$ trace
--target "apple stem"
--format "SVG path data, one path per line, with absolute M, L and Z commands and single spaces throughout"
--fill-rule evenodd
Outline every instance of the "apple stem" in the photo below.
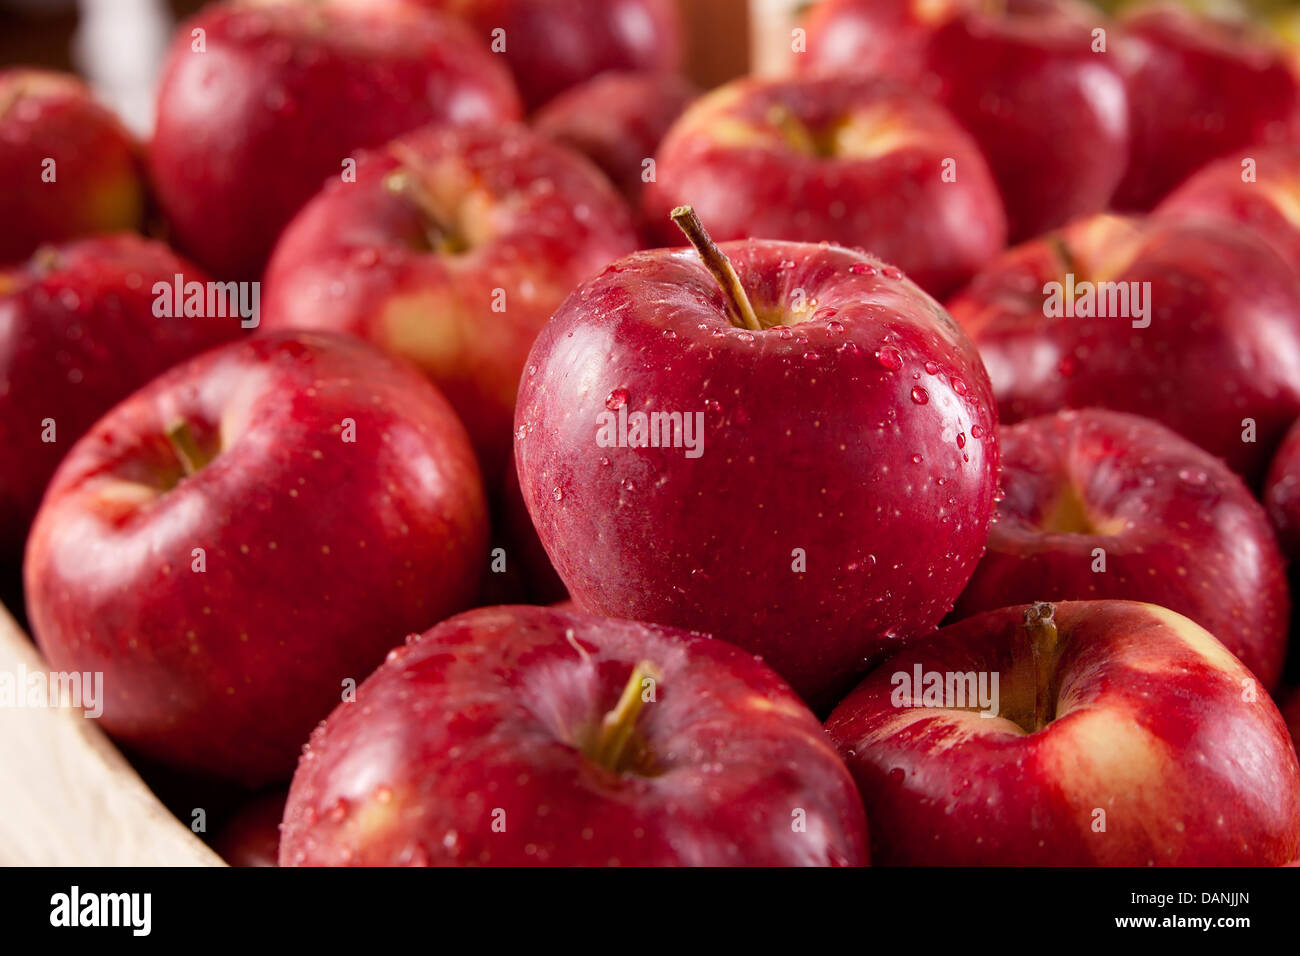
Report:
M 656 681 L 660 679 L 660 672 L 652 663 L 642 660 L 634 667 L 618 701 L 604 716 L 590 752 L 592 759 L 609 769 L 618 772 L 624 770 L 624 761 L 629 756 L 628 749 L 633 737 L 636 721 L 645 701 L 643 694 L 643 682 L 648 679 Z
M 1042 730 L 1055 717 L 1055 703 L 1052 691 L 1052 675 L 1055 665 L 1059 632 L 1054 620 L 1055 606 L 1047 602 L 1036 602 L 1025 611 L 1024 624 L 1029 641 L 1035 673 L 1035 705 L 1034 718 L 1035 730 Z
M 412 150 L 400 144 L 390 144 L 389 151 L 398 161 L 400 165 L 386 176 L 383 184 L 388 191 L 415 206 L 424 219 L 426 228 L 426 240 L 431 250 L 440 253 L 452 253 L 460 251 L 458 242 L 452 232 L 442 223 L 438 206 L 432 195 L 412 170 L 418 166 L 419 158 Z
M 188 423 L 179 419 L 167 429 L 166 436 L 183 468 L 186 476 L 192 476 L 208 463 L 209 459 L 200 448 Z
M 753 331 L 762 331 L 761 326 L 747 294 L 732 263 L 712 239 L 691 206 L 683 205 L 675 208 L 671 214 L 671 218 L 687 237 L 711 272 L 729 300 L 729 320 L 737 327 Z

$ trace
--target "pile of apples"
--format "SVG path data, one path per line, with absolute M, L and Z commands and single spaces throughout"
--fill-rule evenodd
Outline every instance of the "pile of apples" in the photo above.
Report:
M 179 26 L 162 72 L 153 138 L 141 147 L 74 77 L 18 68 L 0 79 L 0 564 L 52 669 L 104 674 L 103 729 L 148 766 L 269 796 L 252 801 L 219 842 L 233 860 L 252 844 L 285 865 L 1284 864 L 1300 857 L 1300 697 L 1285 698 L 1292 562 L 1300 553 L 1300 262 L 1300 71 L 1256 29 L 1161 5 L 1111 17 L 1076 0 L 823 0 L 793 34 L 787 75 L 743 78 L 701 95 L 678 74 L 683 31 L 669 0 L 228 0 Z M 254 309 L 213 308 L 229 290 Z

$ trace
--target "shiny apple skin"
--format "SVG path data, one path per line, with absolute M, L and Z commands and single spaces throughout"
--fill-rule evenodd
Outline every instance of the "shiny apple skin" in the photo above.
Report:
M 833 703 L 874 656 L 933 626 L 948 612 L 983 551 L 993 508 L 998 460 L 995 410 L 985 373 L 971 344 L 938 305 L 892 267 L 841 247 L 752 240 L 721 244 L 758 310 L 790 310 L 795 289 L 805 290 L 805 323 L 750 333 L 730 325 L 720 287 L 692 250 L 655 250 L 624 258 L 575 292 L 538 337 L 520 387 L 515 450 L 523 498 L 543 544 L 576 603 L 590 612 L 704 631 L 759 654 L 816 707 Z M 698 459 L 685 458 L 685 448 L 597 447 L 598 418 L 624 396 L 628 409 L 704 414 L 704 447 Z M 807 571 L 794 570 L 802 548 Z
M 533 116 L 532 125 L 537 132 L 588 157 L 610 179 L 639 214 L 642 207 L 646 159 L 652 159 L 667 130 L 699 93 L 693 84 L 682 76 L 669 72 L 608 72 L 557 96 Z
M 1127 414 L 1092 409 L 1037 418 L 1000 428 L 1002 493 L 987 550 L 953 611 L 956 618 L 1033 601 L 1121 599 L 1149 602 L 1174 610 L 1203 626 L 1243 662 L 1269 691 L 1278 685 L 1286 652 L 1290 607 L 1284 559 L 1265 512 L 1242 481 L 1218 459 L 1154 421 Z M 1093 526 L 1076 533 L 1045 529 L 1065 487 L 1074 488 Z M 1096 547 L 1105 550 L 1105 573 L 1092 571 Z
M 471 435 L 486 477 L 502 475 L 510 454 L 515 395 L 528 352 L 538 331 L 575 286 L 639 245 L 627 205 L 598 171 L 581 157 L 520 126 L 468 125 L 419 129 L 359 158 L 355 182 L 330 183 L 287 227 L 267 268 L 263 328 L 308 328 L 352 334 L 418 364 L 446 396 Z M 421 175 L 442 219 L 456 224 L 473 241 L 464 253 L 431 251 L 425 239 L 425 220 L 416 203 L 388 188 L 389 177 L 402 171 Z M 503 308 L 497 309 L 497 289 L 504 291 Z
M 738 80 L 709 93 L 686 110 L 665 137 L 656 156 L 656 180 L 646 186 L 643 203 L 653 238 L 666 247 L 681 244 L 680 233 L 668 217 L 675 205 L 692 204 L 716 240 L 751 238 L 834 243 L 864 249 L 904 270 L 919 286 L 938 297 L 952 292 L 1004 248 L 1006 238 L 1005 218 L 996 187 L 977 145 L 942 108 L 887 81 L 835 76 Z M 955 162 L 956 181 L 944 181 L 944 162 Z M 814 145 L 847 129 L 837 145 Z M 858 141 L 857 154 L 845 146 Z
M 74 447 L 56 475 L 33 527 L 24 567 L 28 610 L 38 643 L 54 669 L 104 672 L 103 728 L 120 742 L 173 767 L 254 786 L 287 778 L 309 729 L 339 701 L 345 679 L 361 680 L 401 636 L 472 604 L 486 554 L 486 506 L 478 469 L 463 429 L 441 395 L 414 370 L 361 343 L 323 334 L 281 334 L 231 344 L 176 367 L 118 405 Z M 212 462 L 187 478 L 164 432 L 177 418 L 189 423 L 199 444 L 220 449 Z M 195 548 L 203 548 L 206 572 L 194 572 Z M 355 442 L 343 441 L 345 418 L 355 423 Z
M 1225 223 L 1245 227 L 1268 244 L 1300 274 L 1300 144 L 1268 147 L 1248 147 L 1206 165 L 1186 180 L 1157 206 L 1152 215 L 1163 221 Z M 1256 162 L 1254 181 L 1243 182 L 1243 160 L 1249 157 Z
M 1118 209 L 1148 210 L 1201 166 L 1233 150 L 1284 142 L 1300 135 L 1300 82 L 1281 50 L 1240 26 L 1165 3 L 1124 16 L 1116 44 L 1129 79 L 1132 143 L 1129 169 L 1114 198 Z
M 187 281 L 207 281 L 207 276 L 160 243 L 129 235 L 116 235 L 47 246 L 23 264 L 0 268 L 0 445 L 6 452 L 0 459 L 0 564 L 17 569 L 26 534 L 47 485 L 65 451 L 115 403 L 174 364 L 239 335 L 240 318 L 160 318 L 154 316 L 154 283 L 162 281 L 172 286 L 178 273 Z M 55 420 L 55 442 L 42 441 L 46 418 Z
M 1181 866 L 1280 865 L 1300 854 L 1300 769 L 1283 720 L 1267 693 L 1243 694 L 1254 681 L 1241 663 L 1200 627 L 1163 607 L 1124 601 L 1058 603 L 1055 617 L 1062 636 L 1052 667 L 1056 718 L 1034 734 L 1005 718 L 985 718 L 966 710 L 894 707 L 892 675 L 921 666 L 928 671 L 998 671 L 1002 702 L 1012 694 L 1034 693 L 1033 679 L 1016 682 L 1015 650 L 1022 637 L 1024 607 L 1000 609 L 954 624 L 908 646 L 872 673 L 832 714 L 826 726 L 858 783 L 871 825 L 873 863 L 888 865 Z M 1106 813 L 1104 833 L 1093 830 L 1098 808 Z
M 377 146 L 406 131 L 431 122 L 507 121 L 520 117 L 519 97 L 504 66 L 460 22 L 394 1 L 325 0 L 311 3 L 223 3 L 209 6 L 179 28 L 165 61 L 159 92 L 156 129 L 148 152 L 151 176 L 176 244 L 221 278 L 258 279 L 279 231 L 328 178 L 342 176 L 344 161 L 360 148 Z M 206 53 L 191 52 L 192 30 L 205 30 Z
M 1255 488 L 1284 433 L 1300 412 L 1300 284 L 1286 263 L 1259 237 L 1224 224 L 1143 222 L 1139 219 L 1104 215 L 1080 220 L 1054 235 L 1008 250 L 947 305 L 978 346 L 997 395 L 1001 422 L 1011 423 L 1064 408 L 1104 407 L 1154 418 L 1224 460 Z M 1131 318 L 1044 317 L 1044 283 L 1061 282 L 1072 268 L 1081 280 L 1095 272 L 1114 282 L 1150 282 L 1150 326 L 1134 329 Z M 1243 441 L 1245 418 L 1255 421 L 1255 442 Z
M 677 0 L 495 0 L 415 0 L 425 6 L 459 15 L 471 23 L 485 45 L 492 43 L 494 30 L 504 30 L 505 48 L 504 55 L 530 113 L 567 90 L 608 71 L 649 70 L 673 71 L 680 65 L 684 41 Z
M 141 149 L 115 115 L 96 103 L 90 90 L 74 76 L 44 70 L 17 68 L 0 71 L 0 181 L 7 185 L 0 193 L 0 264 L 24 261 L 39 245 L 90 235 L 138 229 L 143 221 L 145 198 Z M 43 180 L 46 160 L 53 160 L 53 183 Z
M 359 689 L 355 704 L 341 704 L 313 734 L 293 781 L 282 825 L 281 865 L 693 865 L 865 865 L 866 826 L 852 782 L 816 719 L 782 680 L 759 660 L 703 635 L 546 608 L 519 606 L 480 609 L 452 618 L 397 649 Z M 650 772 L 612 770 L 587 756 L 583 747 L 642 660 L 659 669 L 654 700 L 643 704 L 635 726 L 648 751 Z M 801 809 L 807 825 L 800 832 L 792 824 Z
M 1012 0 L 996 15 L 979 3 L 934 4 L 931 0 L 829 0 L 817 10 L 808 26 L 807 53 L 795 58 L 801 70 L 819 72 L 867 72 L 900 80 L 945 106 L 978 142 L 1001 190 L 1012 241 L 1021 241 L 1106 206 L 1126 170 L 1129 139 L 1128 92 L 1118 58 L 1092 52 L 1092 30 L 1107 26 L 1106 18 L 1089 5 L 1062 0 Z M 882 54 L 897 47 L 899 56 Z

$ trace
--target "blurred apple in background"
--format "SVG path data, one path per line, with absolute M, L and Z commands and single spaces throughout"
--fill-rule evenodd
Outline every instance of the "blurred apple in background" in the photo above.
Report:
M 876 655 L 933 626 L 948 612 L 986 545 L 999 459 L 992 394 L 974 347 L 940 307 L 892 266 L 838 246 L 752 240 L 712 246 L 686 209 L 680 215 L 708 258 L 683 249 L 642 252 L 621 260 L 573 293 L 539 335 L 520 386 L 515 451 L 523 497 L 542 542 L 578 606 L 596 613 L 705 631 L 761 656 L 817 707 L 833 702 Z M 656 446 L 615 435 L 610 423 L 622 416 L 652 424 Z M 719 284 L 720 254 L 730 258 L 735 282 Z
M 401 0 L 274 0 L 263 2 L 234 1 L 210 6 L 178 29 L 170 49 L 159 92 L 157 124 L 149 153 L 151 174 L 176 244 L 221 278 L 257 279 L 280 229 L 327 178 L 347 175 L 346 161 L 357 149 L 379 145 L 410 129 L 432 122 L 508 121 L 520 116 L 520 103 L 509 73 L 463 23 Z
M 1300 284 L 1290 266 L 1262 240 L 1246 230 L 1221 223 L 1173 223 L 1102 215 L 1078 221 L 1058 232 L 1007 251 L 947 305 L 978 346 L 997 395 L 1000 419 L 1006 424 L 1065 408 L 1104 407 L 1154 418 L 1222 459 L 1257 487 L 1281 437 L 1300 412 Z
M 1254 149 L 1249 147 L 1210 163 L 1196 172 L 1157 206 L 1153 215 L 1164 221 L 1226 223 L 1249 228 L 1257 237 L 1266 240 L 1300 275 L 1300 143 Z
M 814 716 L 768 666 L 728 644 L 697 634 L 539 607 L 495 607 L 458 615 L 396 649 L 359 690 L 356 704 L 340 705 L 316 731 L 295 775 L 285 814 L 279 860 L 285 865 L 692 865 L 865 865 L 866 826 L 853 784 Z
M 538 331 L 574 287 L 638 245 L 627 207 L 605 178 L 584 158 L 520 126 L 496 127 L 474 124 L 461 127 L 432 127 L 416 131 L 359 158 L 355 182 L 333 182 L 290 223 L 277 246 L 266 276 L 265 328 L 311 328 L 351 333 L 415 362 L 443 391 L 469 430 L 487 478 L 495 484 L 509 458 L 515 397 L 528 352 Z
M 1117 208 L 1147 210 L 1203 164 L 1231 150 L 1286 141 L 1300 135 L 1300 82 L 1279 48 L 1265 39 L 1261 30 L 1242 23 L 1201 15 L 1173 3 L 1156 3 L 1123 15 L 1116 46 L 1128 77 L 1132 149 L 1129 169 L 1113 200 Z
M 142 225 L 145 201 L 142 159 L 138 145 L 114 115 L 94 101 L 90 91 L 80 80 L 69 75 L 33 69 L 0 69 L 0 181 L 6 185 L 0 192 L 0 264 L 22 261 L 43 242 L 54 242 L 95 234 L 134 230 Z
M 1277 687 L 1287 647 L 1289 600 L 1284 559 L 1264 510 L 1241 480 L 1218 459 L 1158 423 L 1132 415 L 1093 409 L 1036 418 L 1000 429 L 1002 454 L 1001 499 L 985 554 L 953 611 L 956 618 L 1037 600 L 1118 598 L 1151 602 L 1187 616 L 1213 634 L 1255 674 L 1268 691 Z
M 827 241 L 864 249 L 904 270 L 912 280 L 934 295 L 944 295 L 960 285 L 1005 245 L 1005 221 L 997 189 L 977 146 L 943 109 L 887 82 L 846 77 L 805 77 L 782 80 L 743 79 L 715 90 L 692 105 L 668 131 L 656 156 L 656 179 L 645 188 L 645 212 L 653 235 L 662 246 L 682 242 L 669 216 L 674 205 L 691 204 L 719 241 L 751 237 L 812 242 Z
M 460 16 L 472 25 L 481 42 L 502 56 L 512 72 L 529 111 L 535 110 L 562 92 L 610 70 L 675 70 L 681 63 L 683 39 L 677 0 L 448 0 L 414 0 L 423 6 Z
M 543 107 L 533 118 L 533 128 L 547 138 L 576 150 L 591 159 L 619 189 L 639 218 L 642 207 L 642 195 L 648 178 L 654 171 L 650 164 L 665 133 L 698 92 L 691 82 L 671 72 L 609 72 L 563 93 Z
M 892 865 L 1184 866 L 1280 865 L 1300 856 L 1300 767 L 1285 724 L 1270 696 L 1256 689 L 1249 671 L 1204 629 L 1166 608 L 1124 601 L 1090 601 L 1005 608 L 965 620 L 914 642 L 876 669 L 832 714 L 826 726 L 859 785 L 871 827 L 873 863 Z M 954 675 L 998 689 L 986 718 L 970 697 L 925 696 L 913 677 L 939 674 L 940 687 L 957 689 Z
M 127 234 L 44 246 L 26 263 L 0 268 L 0 446 L 6 450 L 0 458 L 0 569 L 16 571 L 28 529 L 47 484 L 64 454 L 115 403 L 179 361 L 240 334 L 240 316 L 157 317 L 155 283 L 163 282 L 171 294 L 177 274 L 186 282 L 204 282 L 208 277 L 160 243 Z
M 346 691 L 345 680 L 360 681 L 402 637 L 473 604 L 486 555 L 487 515 L 480 475 L 463 428 L 442 396 L 417 371 L 356 340 L 311 333 L 255 336 L 212 351 L 170 370 L 119 404 L 74 446 L 51 484 L 29 540 L 24 569 L 28 610 L 38 644 L 55 670 L 104 672 L 101 726 L 123 744 L 172 767 L 256 786 L 288 778 L 306 735 Z
M 1029 238 L 1081 215 L 1104 209 L 1125 172 L 1129 140 L 1128 95 L 1117 56 L 1095 51 L 1095 30 L 1108 28 L 1107 18 L 1090 5 L 1069 0 L 1010 0 L 992 5 L 972 0 L 828 0 L 813 7 L 806 22 L 806 52 L 794 56 L 796 67 L 805 71 L 862 73 L 893 77 L 946 106 L 978 142 L 1000 187 L 1014 241 Z

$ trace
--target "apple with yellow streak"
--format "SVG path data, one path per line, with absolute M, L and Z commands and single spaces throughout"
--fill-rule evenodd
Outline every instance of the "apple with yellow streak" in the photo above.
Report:
M 416 363 L 440 387 L 468 429 L 487 476 L 502 475 L 509 456 L 515 395 L 529 348 L 542 325 L 577 284 L 637 247 L 637 239 L 628 208 L 611 184 L 584 158 L 519 126 L 459 126 L 417 130 L 361 157 L 355 183 L 334 182 L 308 204 L 286 229 L 267 268 L 263 328 L 311 328 L 351 333 Z
M 871 828 L 873 862 L 910 865 L 1279 865 L 1300 856 L 1300 767 L 1279 710 L 1244 667 L 1210 634 L 1186 618 L 1158 606 L 1123 600 L 1030 605 L 1000 609 L 954 624 L 909 645 L 873 672 L 832 714 L 826 726 L 859 786 Z M 913 675 L 918 667 L 924 673 L 985 675 L 987 687 L 997 674 L 998 698 L 987 718 L 953 696 L 929 702 L 895 675 Z

